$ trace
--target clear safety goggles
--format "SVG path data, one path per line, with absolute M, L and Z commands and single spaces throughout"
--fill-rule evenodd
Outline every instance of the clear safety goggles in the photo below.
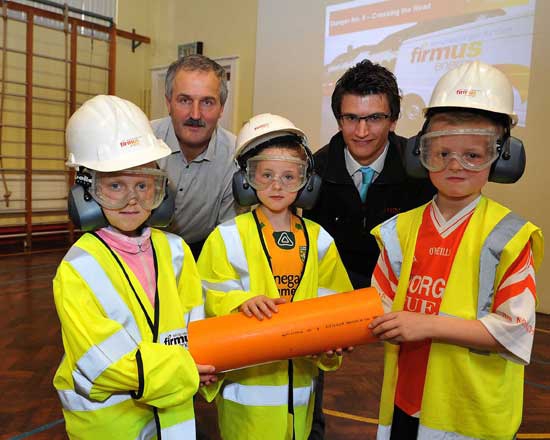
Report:
M 264 155 L 260 154 L 247 160 L 246 172 L 246 176 L 249 183 L 255 190 L 260 191 L 267 189 L 276 181 L 284 191 L 295 192 L 305 186 L 307 179 L 307 163 L 299 158 L 290 156 L 284 156 Z
M 453 158 L 464 168 L 471 171 L 480 171 L 488 167 L 498 158 L 499 154 L 497 142 L 498 136 L 493 130 L 487 129 L 458 129 L 454 130 L 435 131 L 423 135 L 420 140 L 420 160 L 423 166 L 432 172 L 438 172 L 444 170 Z
M 157 169 L 143 168 L 142 169 L 128 170 L 117 172 L 105 172 L 91 171 L 92 179 L 91 185 L 89 190 L 92 197 L 103 207 L 110 209 L 120 209 L 125 207 L 133 198 L 137 201 L 143 209 L 150 210 L 157 208 L 163 201 L 165 194 L 165 189 L 167 177 L 165 172 Z

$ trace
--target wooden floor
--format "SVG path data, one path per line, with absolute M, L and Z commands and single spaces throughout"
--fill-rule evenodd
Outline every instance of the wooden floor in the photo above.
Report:
M 0 439 L 10 439 L 53 440 L 66 438 L 60 405 L 52 385 L 52 379 L 62 354 L 61 337 L 52 297 L 51 281 L 64 252 L 50 252 L 0 258 L 0 331 Z M 374 439 L 382 370 L 382 345 L 377 344 L 360 347 L 347 357 L 342 368 L 337 372 L 327 375 L 324 406 L 327 420 L 326 439 L 335 440 Z M 524 417 L 518 438 L 550 439 L 550 316 L 538 314 L 532 363 L 526 368 Z M 200 430 L 207 434 L 207 438 L 217 438 L 215 426 L 215 410 L 199 398 L 197 404 L 197 417 Z

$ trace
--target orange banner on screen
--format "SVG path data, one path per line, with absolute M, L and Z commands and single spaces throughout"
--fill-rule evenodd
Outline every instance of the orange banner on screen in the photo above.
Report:
M 446 1 L 440 0 L 435 1 L 417 0 L 393 0 L 338 10 L 330 13 L 329 20 L 329 35 L 331 36 L 407 23 L 432 20 L 444 17 L 449 17 L 527 4 L 529 0 L 479 0 L 474 2 L 467 0 L 450 0 Z
M 197 364 L 214 365 L 218 372 L 279 360 L 321 353 L 334 349 L 365 344 L 376 340 L 367 326 L 376 317 L 383 314 L 382 303 L 375 288 L 366 288 L 349 292 L 279 305 L 279 311 L 270 319 L 259 320 L 254 317 L 250 318 L 241 313 L 191 322 L 188 331 L 189 340 L 188 348 Z

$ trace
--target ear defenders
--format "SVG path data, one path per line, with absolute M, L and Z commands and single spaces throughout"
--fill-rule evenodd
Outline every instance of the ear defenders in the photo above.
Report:
M 69 193 L 68 202 L 68 209 L 69 217 L 76 227 L 84 231 L 93 231 L 109 225 L 101 207 L 92 197 L 88 191 L 90 184 L 90 175 L 84 172 L 79 171 L 76 178 L 76 182 L 72 187 Z M 173 218 L 175 207 L 175 197 L 174 192 L 167 183 L 165 190 L 165 195 L 163 200 L 157 208 L 151 211 L 151 214 L 144 224 L 153 227 L 167 227 Z
M 319 196 L 321 187 L 322 179 L 314 171 L 314 165 L 313 156 L 308 146 L 301 142 L 307 156 L 307 180 L 305 185 L 298 191 L 296 199 L 292 205 L 296 207 L 308 210 L 313 208 Z M 251 206 L 260 203 L 256 193 L 247 180 L 246 173 L 246 160 L 237 160 L 240 169 L 234 173 L 232 181 L 232 189 L 234 198 L 237 203 L 242 206 Z
M 492 182 L 506 184 L 514 183 L 520 179 L 524 172 L 526 164 L 526 156 L 523 142 L 519 139 L 512 136 L 507 132 L 502 140 L 497 141 L 498 158 L 492 164 L 488 180 Z M 407 175 L 413 178 L 428 178 L 428 172 L 420 162 L 420 138 L 424 133 L 427 126 L 427 120 L 421 131 L 414 137 L 408 139 L 404 154 L 404 164 Z

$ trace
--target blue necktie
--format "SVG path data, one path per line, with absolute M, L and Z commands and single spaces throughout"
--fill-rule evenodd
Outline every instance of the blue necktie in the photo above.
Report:
M 362 202 L 365 202 L 368 189 L 372 181 L 375 171 L 371 168 L 367 166 L 362 166 L 360 170 L 362 174 L 362 181 L 359 192 Z

